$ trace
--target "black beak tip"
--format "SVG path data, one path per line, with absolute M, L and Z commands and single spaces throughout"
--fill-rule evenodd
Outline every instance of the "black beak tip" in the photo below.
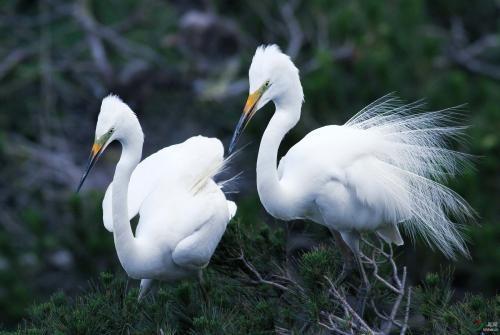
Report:
M 77 188 L 75 193 L 78 194 L 80 191 L 83 185 L 85 179 L 83 178 L 82 178 Z
M 90 158 L 85 171 L 81 178 L 77 188 L 75 193 L 79 193 L 86 179 L 93 167 L 97 159 L 97 156 L 95 156 Z

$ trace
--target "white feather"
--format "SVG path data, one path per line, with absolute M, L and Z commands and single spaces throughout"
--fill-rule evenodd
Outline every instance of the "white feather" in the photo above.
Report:
M 468 155 L 450 149 L 450 143 L 462 140 L 464 127 L 457 125 L 458 113 L 456 108 L 423 113 L 424 101 L 405 104 L 392 94 L 384 96 L 363 109 L 343 126 L 332 125 L 315 129 L 293 146 L 277 165 L 277 156 L 282 139 L 299 121 L 304 97 L 298 70 L 290 59 L 275 46 L 258 47 L 249 70 L 250 93 L 259 99 L 251 115 L 271 101 L 275 104 L 275 111 L 263 134 L 257 159 L 257 188 L 262 204 L 271 215 L 282 220 L 308 219 L 338 231 L 354 252 L 358 252 L 360 232 L 372 231 L 399 245 L 403 242 L 398 230 L 399 224 L 413 237 L 418 233 L 432 246 L 437 248 L 452 259 L 457 252 L 467 255 L 467 250 L 460 232 L 460 224 L 474 217 L 474 212 L 464 199 L 441 183 L 461 172 L 470 164 Z M 246 125 L 240 122 L 236 134 Z
M 143 203 L 152 192 L 165 183 L 175 185 L 181 182 L 194 195 L 205 189 L 215 176 L 223 172 L 227 166 L 232 156 L 223 159 L 223 145 L 219 140 L 197 136 L 189 139 L 184 142 L 164 148 L 144 159 L 136 168 L 132 174 L 129 186 L 128 206 L 129 220 L 138 215 Z M 112 214 L 112 182 L 106 191 L 102 204 L 103 212 L 103 222 L 106 229 L 111 232 L 113 231 Z
M 434 112 L 417 113 L 425 104 L 421 101 L 405 105 L 394 95 L 390 94 L 369 105 L 348 121 L 344 127 L 364 130 L 373 134 L 377 141 L 375 156 L 384 163 L 379 165 L 380 173 L 376 174 L 385 182 L 384 190 L 390 195 L 386 207 L 393 208 L 393 212 L 398 212 L 397 207 L 410 214 L 408 218 L 400 217 L 405 220 L 403 227 L 412 235 L 419 234 L 432 246 L 436 247 L 449 257 L 453 257 L 457 251 L 467 255 L 467 250 L 457 225 L 449 217 L 454 217 L 459 224 L 474 216 L 474 211 L 462 197 L 439 182 L 460 172 L 470 164 L 468 155 L 449 149 L 449 145 L 455 140 L 462 140 L 464 127 L 457 125 L 457 110 L 453 108 Z

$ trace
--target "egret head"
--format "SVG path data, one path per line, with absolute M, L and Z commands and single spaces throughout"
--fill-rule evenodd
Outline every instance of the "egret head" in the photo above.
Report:
M 271 45 L 265 46 L 263 45 L 258 47 L 253 58 L 249 71 L 249 95 L 244 108 L 243 113 L 237 125 L 230 145 L 229 152 L 232 152 L 237 141 L 246 126 L 258 110 L 271 101 L 281 105 L 302 103 L 303 99 L 303 91 L 300 83 L 299 72 L 297 68 L 293 63 L 288 55 L 284 54 L 277 45 Z M 287 109 L 293 112 L 297 109 Z
M 142 146 L 143 134 L 136 116 L 129 106 L 122 101 L 118 96 L 110 95 L 103 99 L 97 122 L 95 133 L 95 138 L 85 172 L 82 177 L 78 187 L 77 192 L 79 191 L 89 173 L 103 152 L 109 144 L 115 140 L 125 141 L 132 136 L 138 136 Z

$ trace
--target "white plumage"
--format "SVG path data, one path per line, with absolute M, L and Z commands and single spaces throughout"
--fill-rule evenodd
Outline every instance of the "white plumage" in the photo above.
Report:
M 454 257 L 457 252 L 467 255 L 467 249 L 457 226 L 449 217 L 461 222 L 473 216 L 473 211 L 464 199 L 450 189 L 439 183 L 459 172 L 467 163 L 467 155 L 447 148 L 451 139 L 459 139 L 464 128 L 456 125 L 456 111 L 452 109 L 434 112 L 421 113 L 420 109 L 425 105 L 421 101 L 405 105 L 392 94 L 381 98 L 362 110 L 342 126 L 325 126 L 311 132 L 289 150 L 276 167 L 278 148 L 284 136 L 299 121 L 303 96 L 298 71 L 290 59 L 275 46 L 258 47 L 249 71 L 250 95 L 232 141 L 230 148 L 233 148 L 242 130 L 257 110 L 270 101 L 274 102 L 276 110 L 265 131 L 260 145 L 257 163 L 257 187 L 262 204 L 271 215 L 284 220 L 308 219 L 340 232 L 345 242 L 357 253 L 360 231 L 376 231 L 384 240 L 401 245 L 403 241 L 397 228 L 401 227 L 412 236 L 419 234 L 432 246 L 436 247 L 448 257 Z
M 220 187 L 212 179 L 223 167 L 225 162 L 223 158 L 224 148 L 218 139 L 199 136 L 191 138 L 182 143 L 165 148 L 150 156 L 140 162 L 143 140 L 142 130 L 136 116 L 125 103 L 115 96 L 108 96 L 103 100 L 96 130 L 96 139 L 91 156 L 90 171 L 95 161 L 110 142 L 117 140 L 123 145 L 122 154 L 116 168 L 114 180 L 109 186 L 103 201 L 103 219 L 105 227 L 114 234 L 115 245 L 120 262 L 127 273 L 132 278 L 141 279 L 141 296 L 150 288 L 152 279 L 175 281 L 195 274 L 207 265 L 231 218 L 235 215 L 236 205 L 226 199 Z M 129 221 L 138 214 L 140 218 L 134 236 Z M 82 179 L 82 184 L 86 176 L 87 172 Z
M 144 200 L 160 185 L 165 185 L 169 188 L 176 186 L 180 183 L 182 188 L 187 189 L 195 196 L 199 191 L 198 186 L 206 192 L 207 183 L 212 186 L 214 177 L 222 171 L 227 161 L 223 159 L 223 144 L 217 139 L 197 136 L 189 138 L 185 142 L 166 147 L 147 157 L 139 163 L 132 173 L 128 189 L 128 207 L 129 219 L 133 219 L 139 213 Z M 103 224 L 108 231 L 113 232 L 112 207 L 112 181 L 107 189 L 102 203 L 103 215 Z M 227 203 L 231 218 L 236 214 L 236 204 L 228 199 Z M 223 189 L 218 182 L 217 189 Z

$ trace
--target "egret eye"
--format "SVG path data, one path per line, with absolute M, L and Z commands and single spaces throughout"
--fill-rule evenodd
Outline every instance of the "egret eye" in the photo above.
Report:
M 264 85 L 266 88 L 270 86 L 270 82 L 268 79 L 264 84 Z
M 110 135 L 114 132 L 114 128 L 111 128 L 108 132 L 109 136 Z

